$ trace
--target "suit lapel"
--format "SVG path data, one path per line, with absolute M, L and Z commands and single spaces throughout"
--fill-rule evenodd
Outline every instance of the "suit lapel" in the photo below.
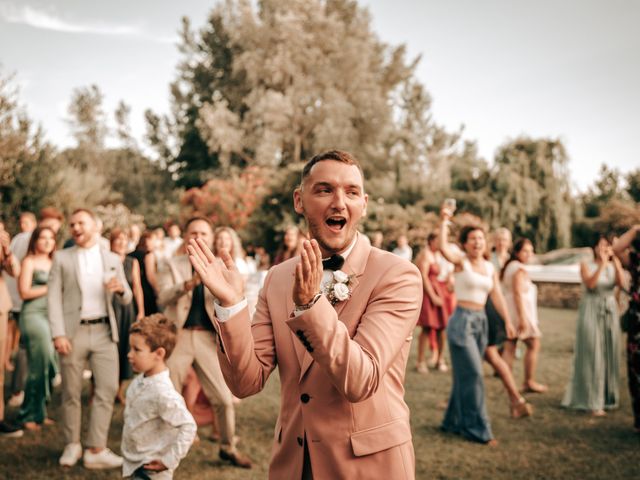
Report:
M 74 277 L 80 294 L 80 298 L 82 299 L 82 294 L 80 274 L 79 255 L 78 246 L 69 247 L 69 251 L 71 267 L 73 270 L 73 279 Z
M 99 249 L 102 262 L 103 272 L 103 280 L 104 278 L 104 274 L 110 270 L 111 264 L 109 257 L 108 259 L 107 251 L 100 247 Z M 108 313 L 110 313 L 111 309 L 111 304 L 113 297 L 113 293 L 104 288 L 105 299 Z M 114 271 L 116 271 L 117 276 L 117 271 L 114 266 Z
M 349 287 L 351 291 L 351 299 L 356 293 L 356 289 L 359 283 L 358 277 L 363 276 L 371 248 L 370 242 L 366 236 L 358 233 L 358 238 L 353 249 L 345 261 L 342 271 L 353 277 L 350 283 Z M 297 338 L 294 338 L 294 344 L 300 362 L 300 353 L 302 353 L 301 370 L 299 380 L 300 382 L 313 362 L 313 358 Z M 349 300 L 335 303 L 334 308 L 340 322 L 340 314 Z M 292 306 L 290 311 L 293 311 L 293 302 L 291 301 Z

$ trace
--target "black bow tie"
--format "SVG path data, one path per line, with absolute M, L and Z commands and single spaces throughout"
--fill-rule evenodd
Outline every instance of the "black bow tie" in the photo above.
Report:
M 328 259 L 322 260 L 323 268 L 325 270 L 330 270 L 335 271 L 340 269 L 343 265 L 345 261 L 341 255 L 335 254 Z

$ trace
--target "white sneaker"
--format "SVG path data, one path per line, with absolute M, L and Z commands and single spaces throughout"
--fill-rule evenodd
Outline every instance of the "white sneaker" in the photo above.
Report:
M 123 458 L 115 454 L 108 448 L 105 448 L 97 453 L 92 453 L 89 449 L 85 449 L 83 459 L 84 466 L 88 469 L 101 469 L 118 468 L 122 466 L 123 462 Z
M 82 378 L 85 380 L 87 380 L 92 378 L 92 371 L 87 369 L 84 369 L 82 373 Z
M 20 392 L 11 396 L 8 402 L 8 405 L 12 407 L 20 407 L 22 404 L 24 400 L 24 391 L 20 391 Z
M 71 443 L 66 445 L 62 454 L 59 460 L 59 465 L 66 467 L 73 467 L 82 456 L 82 447 L 80 443 Z
M 60 373 L 57 373 L 52 380 L 52 387 L 56 388 L 57 387 L 61 385 L 62 381 L 62 379 Z

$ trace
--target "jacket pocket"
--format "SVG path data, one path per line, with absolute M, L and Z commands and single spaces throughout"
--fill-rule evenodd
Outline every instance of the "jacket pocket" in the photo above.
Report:
M 353 451 L 355 456 L 363 456 L 379 452 L 405 443 L 411 440 L 412 436 L 408 419 L 401 418 L 382 425 L 352 433 L 350 438 Z

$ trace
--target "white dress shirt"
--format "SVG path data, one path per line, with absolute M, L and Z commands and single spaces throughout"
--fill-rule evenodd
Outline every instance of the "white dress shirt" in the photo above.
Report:
M 97 241 L 92 247 L 86 248 L 78 247 L 77 251 L 79 271 L 79 283 L 82 295 L 81 319 L 85 320 L 106 317 L 108 313 L 106 302 L 105 287 L 105 275 L 100 246 Z M 117 275 L 114 269 L 113 276 Z
M 172 472 L 176 469 L 181 459 L 185 457 L 196 435 L 197 426 L 182 397 L 175 389 L 167 369 L 157 374 L 145 377 L 142 373 L 135 377 L 126 391 L 126 402 L 121 447 L 123 458 L 123 477 L 129 476 L 140 467 L 154 460 L 159 460 Z
M 407 245 L 403 247 L 397 247 L 391 252 L 394 254 L 411 262 L 413 257 L 413 253 L 412 248 L 408 245 Z
M 215 301 L 214 305 L 216 316 L 219 322 L 223 323 L 231 317 L 239 312 L 248 305 L 247 299 L 244 299 L 237 304 L 227 308 L 220 305 Z M 323 272 L 323 278 L 321 282 L 320 290 L 324 291 L 325 286 L 333 279 L 333 271 L 326 268 Z M 345 261 L 357 243 L 358 233 L 352 242 L 352 243 L 345 251 L 340 254 L 344 259 Z M 295 309 L 294 314 L 296 317 L 302 314 L 306 310 L 299 310 Z
M 32 232 L 22 232 L 13 237 L 10 244 L 10 249 L 16 259 L 21 262 L 27 254 L 29 241 L 30 243 Z M 17 278 L 10 276 L 7 272 L 3 270 L 2 274 L 4 277 L 12 302 L 12 312 L 20 312 L 23 301 L 19 294 L 17 286 Z

